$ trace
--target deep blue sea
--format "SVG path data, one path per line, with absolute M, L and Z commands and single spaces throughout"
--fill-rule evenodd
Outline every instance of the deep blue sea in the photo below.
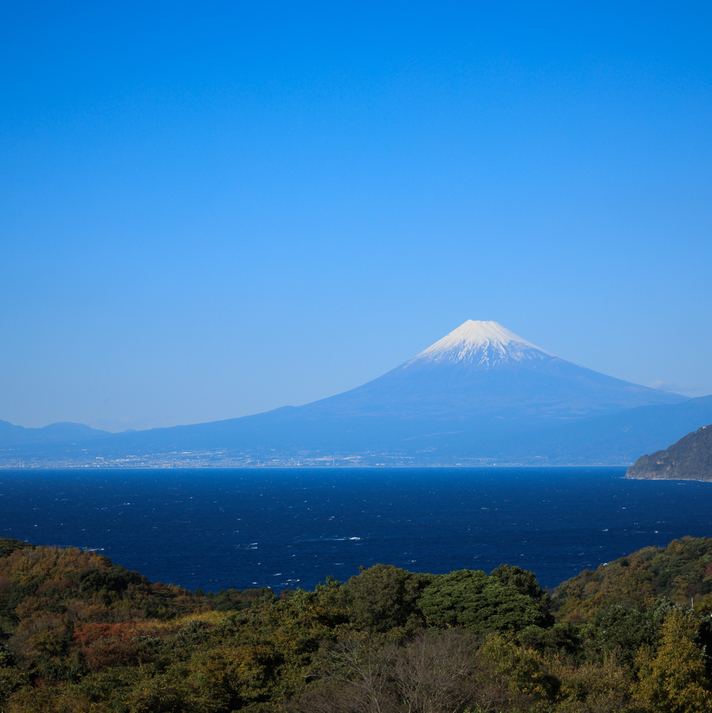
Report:
M 649 545 L 665 545 L 677 537 L 712 535 L 712 482 L 624 480 L 625 468 L 579 468 L 447 468 L 349 469 L 31 470 L 0 471 L 0 535 L 41 544 L 96 549 L 126 568 L 136 570 L 153 580 L 209 591 L 260 586 L 311 589 L 330 574 L 343 581 L 375 563 L 393 564 L 411 571 L 442 573 L 465 568 L 489 571 L 504 562 L 534 571 L 542 585 L 551 587 L 580 572 Z

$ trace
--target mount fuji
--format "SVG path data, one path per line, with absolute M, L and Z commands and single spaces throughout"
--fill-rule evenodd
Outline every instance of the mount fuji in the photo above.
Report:
M 75 426 L 65 441 L 47 440 L 41 429 L 0 428 L 0 466 L 18 462 L 51 465 L 272 465 L 357 464 L 430 465 L 508 463 L 533 464 L 620 464 L 632 462 L 642 453 L 653 451 L 712 420 L 712 397 L 692 399 L 626 382 L 568 362 L 516 335 L 496 322 L 470 320 L 395 369 L 355 389 L 298 407 L 283 407 L 266 413 L 210 423 L 110 434 Z
M 458 419 L 475 416 L 513 420 L 569 419 L 604 414 L 644 405 L 677 403 L 684 401 L 685 397 L 640 386 L 598 373 L 566 361 L 525 340 L 496 322 L 469 320 L 408 361 L 380 377 L 350 391 L 301 407 L 301 411 L 311 415 L 328 413 L 339 417 L 362 415 L 438 419 Z

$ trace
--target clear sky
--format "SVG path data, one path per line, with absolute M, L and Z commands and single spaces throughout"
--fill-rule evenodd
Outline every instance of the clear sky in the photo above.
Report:
M 536 345 L 586 367 L 641 384 L 662 383 L 691 396 L 712 394 L 712 7 L 709 3 L 609 2 L 357 2 L 29 2 L 5 3 L 0 20 L 0 419 L 30 427 L 71 420 L 114 431 L 218 420 L 311 401 L 355 387 L 397 366 L 468 319 L 495 320 Z

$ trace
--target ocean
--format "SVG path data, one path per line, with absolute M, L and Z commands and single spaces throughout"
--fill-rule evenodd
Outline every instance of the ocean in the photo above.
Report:
M 123 470 L 0 470 L 0 535 L 44 545 L 70 546 L 100 551 L 114 562 L 154 580 L 207 591 L 267 586 L 275 589 L 310 589 L 330 575 L 342 581 L 377 563 L 392 564 L 416 572 L 444 573 L 465 568 L 489 571 L 505 562 L 535 572 L 541 585 L 551 587 L 580 572 L 649 545 L 664 546 L 674 538 L 712 536 L 712 482 L 624 480 L 625 468 L 375 468 Z

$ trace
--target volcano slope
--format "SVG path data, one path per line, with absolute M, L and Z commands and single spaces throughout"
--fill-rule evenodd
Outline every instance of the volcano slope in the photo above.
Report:
M 217 422 L 100 436 L 65 443 L 37 444 L 15 449 L 16 455 L 38 455 L 116 462 L 129 457 L 182 459 L 185 454 L 211 454 L 236 464 L 306 465 L 323 463 L 346 464 L 438 465 L 504 463 L 542 464 L 625 463 L 658 446 L 646 440 L 644 423 L 655 423 L 654 438 L 672 441 L 712 419 L 712 400 L 692 399 L 626 382 L 569 362 L 525 340 L 494 321 L 467 321 L 448 335 L 388 373 L 350 391 L 298 407 L 285 407 L 261 414 Z

